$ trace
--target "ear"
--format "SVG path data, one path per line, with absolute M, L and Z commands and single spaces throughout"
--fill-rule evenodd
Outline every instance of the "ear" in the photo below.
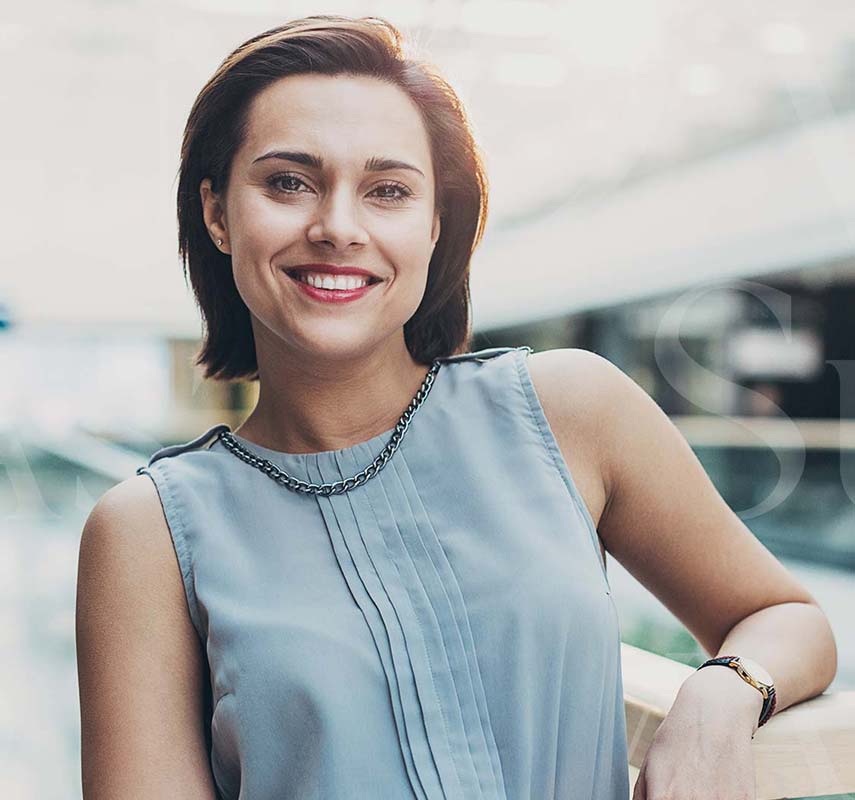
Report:
M 212 183 L 209 177 L 200 182 L 200 193 L 205 225 L 218 249 L 227 254 L 231 253 L 229 241 L 228 229 L 223 198 L 212 190 Z M 221 245 L 216 245 L 217 238 L 224 240 Z
M 440 234 L 441 228 L 441 220 L 438 212 L 434 214 L 434 218 L 431 235 L 432 246 L 435 246 Z

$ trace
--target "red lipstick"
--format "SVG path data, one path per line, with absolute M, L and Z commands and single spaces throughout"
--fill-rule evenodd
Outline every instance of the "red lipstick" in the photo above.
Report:
M 352 289 L 327 289 L 313 286 L 301 279 L 300 272 L 328 272 L 328 269 L 319 269 L 312 265 L 312 269 L 296 268 L 285 272 L 286 277 L 296 285 L 306 295 L 315 300 L 330 303 L 342 303 L 356 300 L 366 295 L 381 281 L 365 271 L 354 268 L 337 268 L 344 271 L 338 271 L 331 274 L 354 274 L 368 278 L 369 282 L 363 286 Z

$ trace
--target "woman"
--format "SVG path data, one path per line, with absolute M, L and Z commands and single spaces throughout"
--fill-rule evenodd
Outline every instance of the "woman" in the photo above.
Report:
M 246 42 L 227 58 L 196 99 L 184 134 L 178 202 L 180 246 L 207 329 L 199 361 L 213 379 L 259 379 L 259 402 L 237 432 L 219 424 L 187 444 L 160 449 L 138 473 L 101 497 L 84 526 L 80 552 L 77 625 L 85 797 L 282 798 L 616 798 L 629 796 L 618 621 L 605 569 L 606 548 L 675 612 L 711 655 L 741 656 L 777 693 L 760 692 L 727 663 L 697 671 L 687 680 L 648 753 L 634 797 L 754 797 L 751 737 L 773 712 L 826 689 L 836 670 L 834 636 L 814 599 L 752 535 L 719 497 L 686 443 L 651 399 L 616 367 L 592 353 L 568 348 L 532 354 L 529 347 L 470 351 L 468 265 L 486 218 L 486 179 L 464 112 L 453 90 L 428 66 L 405 56 L 396 30 L 382 19 L 317 16 L 289 23 Z

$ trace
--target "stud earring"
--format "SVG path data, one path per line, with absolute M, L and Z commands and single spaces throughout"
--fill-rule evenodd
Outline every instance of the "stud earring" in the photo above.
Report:
M 220 238 L 218 238 L 217 241 L 217 246 L 222 246 L 223 242 L 224 241 Z

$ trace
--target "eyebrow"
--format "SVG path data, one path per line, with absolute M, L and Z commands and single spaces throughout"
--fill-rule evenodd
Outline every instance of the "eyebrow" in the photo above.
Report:
M 319 170 L 323 170 L 323 160 L 320 156 L 300 151 L 271 151 L 253 160 L 253 164 L 269 159 L 286 160 L 302 164 Z M 367 160 L 364 167 L 365 171 L 372 172 L 377 172 L 401 169 L 414 171 L 425 177 L 422 171 L 409 163 L 396 159 L 381 157 L 372 157 Z

